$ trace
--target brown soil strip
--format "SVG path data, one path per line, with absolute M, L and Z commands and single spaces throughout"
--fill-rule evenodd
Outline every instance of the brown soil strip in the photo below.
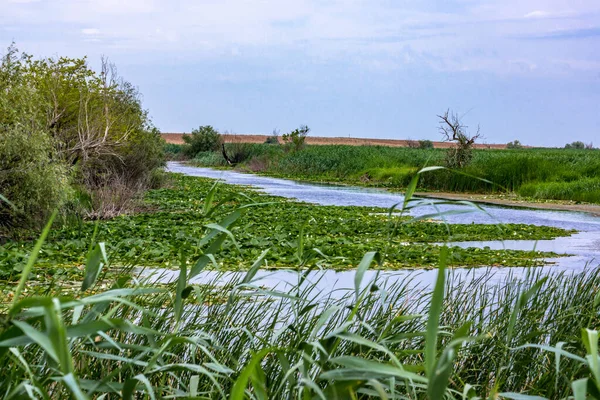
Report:
M 306 144 L 313 145 L 341 145 L 366 146 L 408 147 L 417 143 L 419 141 L 406 140 L 384 139 L 355 138 L 333 137 L 320 137 L 306 136 Z M 223 134 L 224 140 L 227 143 L 233 142 L 254 143 L 263 143 L 270 135 L 239 135 Z M 183 133 L 163 133 L 162 136 L 167 143 L 178 144 L 183 144 Z M 506 148 L 506 144 L 475 144 L 475 148 L 490 149 L 502 149 Z M 433 142 L 435 148 L 447 148 L 451 146 L 451 143 L 445 142 Z

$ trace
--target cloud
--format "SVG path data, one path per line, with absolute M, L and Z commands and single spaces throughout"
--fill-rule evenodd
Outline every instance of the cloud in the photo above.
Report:
M 551 14 L 545 11 L 537 10 L 528 13 L 524 15 L 524 18 L 544 18 L 550 16 Z
M 530 39 L 553 40 L 581 39 L 597 38 L 598 36 L 600 39 L 600 26 L 596 27 L 562 30 L 553 31 L 537 35 L 531 35 Z
M 342 62 L 365 68 L 386 71 L 419 65 L 437 70 L 461 71 L 476 70 L 494 73 L 532 73 L 530 68 L 506 68 L 516 59 L 519 65 L 542 65 L 547 58 L 584 60 L 594 56 L 578 47 L 564 47 L 541 46 L 526 39 L 571 39 L 594 38 L 599 35 L 594 23 L 600 15 L 600 2 L 593 0 L 530 0 L 525 4 L 518 0 L 489 0 L 484 3 L 468 0 L 450 0 L 441 6 L 440 0 L 424 0 L 420 2 L 400 3 L 383 0 L 329 0 L 265 0 L 258 2 L 239 0 L 179 0 L 168 2 L 153 0 L 58 0 L 30 5 L 23 3 L 30 0 L 0 0 L 0 26 L 18 27 L 28 42 L 40 49 L 50 48 L 43 43 L 51 41 L 44 32 L 54 32 L 53 45 L 62 38 L 62 49 L 53 48 L 52 53 L 66 49 L 71 53 L 121 55 L 135 60 L 142 56 L 159 60 L 179 58 L 194 62 L 210 59 L 237 59 L 241 62 L 261 61 L 268 69 L 292 58 L 314 63 Z M 17 36 L 0 31 L 0 40 L 24 40 Z M 79 40 L 63 35 L 65 31 L 80 33 Z
M 83 35 L 95 36 L 100 34 L 100 30 L 96 28 L 85 28 L 80 30 Z

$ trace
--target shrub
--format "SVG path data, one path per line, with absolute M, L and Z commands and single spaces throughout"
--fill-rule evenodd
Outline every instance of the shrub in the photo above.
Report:
M 24 228 L 36 228 L 41 226 L 47 219 L 52 211 L 61 207 L 73 194 L 68 177 L 66 166 L 57 158 L 49 137 L 46 133 L 40 130 L 29 130 L 23 126 L 13 126 L 11 127 L 0 127 L 0 193 L 14 205 L 14 208 L 4 202 L 0 202 L 0 230 L 8 231 L 17 227 Z
M 584 143 L 581 141 L 575 141 L 573 142 L 565 145 L 565 149 L 585 149 L 586 147 L 585 143 Z
M 253 144 L 244 142 L 242 138 L 234 137 L 233 141 L 224 145 L 222 148 L 223 155 L 227 163 L 231 165 L 235 165 L 243 162 L 248 160 L 252 157 L 253 153 Z
M 419 140 L 419 146 L 417 146 L 421 149 L 433 149 L 434 147 L 433 142 L 430 140 Z
M 183 153 L 184 145 L 179 144 L 167 143 L 166 143 L 164 146 L 165 159 L 168 160 L 182 160 L 188 157 Z
M 274 129 L 271 135 L 268 137 L 267 138 L 264 143 L 267 144 L 274 144 L 279 145 L 279 130 L 275 129 Z
M 514 141 L 507 143 L 506 148 L 509 149 L 522 149 L 523 147 L 519 140 L 514 140 Z
M 309 126 L 301 125 L 300 128 L 294 130 L 289 133 L 283 135 L 282 138 L 285 144 L 287 149 L 294 151 L 298 151 L 302 149 L 305 143 L 305 139 L 310 130 Z
M 183 135 L 183 139 L 186 144 L 183 151 L 188 157 L 195 157 L 199 152 L 216 151 L 220 149 L 222 142 L 222 135 L 211 126 L 207 125 L 208 126 L 201 126 L 197 129 L 192 130 L 191 135 Z

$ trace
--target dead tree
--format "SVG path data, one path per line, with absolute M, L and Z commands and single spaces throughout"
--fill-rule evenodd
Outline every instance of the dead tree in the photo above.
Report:
M 472 158 L 472 149 L 476 140 L 482 137 L 479 125 L 474 135 L 470 135 L 466 132 L 467 126 L 462 124 L 459 117 L 448 109 L 443 115 L 436 115 L 440 120 L 439 131 L 447 142 L 453 142 L 455 145 L 448 149 L 446 157 L 446 163 L 449 168 L 462 168 L 469 164 Z

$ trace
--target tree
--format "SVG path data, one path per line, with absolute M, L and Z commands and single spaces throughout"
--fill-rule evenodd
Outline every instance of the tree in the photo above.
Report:
M 432 141 L 430 140 L 419 140 L 419 148 L 422 149 L 433 149 L 434 147 L 434 145 Z
M 565 149 L 585 149 L 586 147 L 586 145 L 581 141 L 575 141 L 573 142 L 565 145 Z
M 200 126 L 199 128 L 192 130 L 191 135 L 183 135 L 183 139 L 186 145 L 184 148 L 184 153 L 190 157 L 195 157 L 199 152 L 214 151 L 218 151 L 222 144 L 222 137 L 220 133 L 208 124 L 207 126 Z
M 299 128 L 292 131 L 283 135 L 282 138 L 285 144 L 287 149 L 289 149 L 293 151 L 297 151 L 301 150 L 304 146 L 306 137 L 310 131 L 309 127 L 305 125 L 301 125 Z
M 31 55 L 20 54 L 13 43 L 1 59 L 0 70 L 0 131 L 21 132 L 29 138 L 35 137 L 50 145 L 51 163 L 64 167 L 71 183 L 94 197 L 94 193 L 105 188 L 116 189 L 115 182 L 120 182 L 124 191 L 131 194 L 131 198 L 150 184 L 158 168 L 164 164 L 163 142 L 157 129 L 152 124 L 147 112 L 143 109 L 137 88 L 117 75 L 116 67 L 102 58 L 102 70 L 98 73 L 89 68 L 85 58 L 80 59 L 63 57 L 34 59 Z M 6 170 L 15 171 L 14 167 L 3 165 Z
M 514 140 L 514 141 L 507 143 L 506 148 L 509 149 L 522 149 L 523 147 L 519 140 Z
M 440 122 L 439 131 L 447 142 L 453 142 L 455 145 L 449 148 L 446 155 L 446 165 L 451 168 L 462 168 L 468 165 L 472 158 L 472 152 L 473 146 L 476 140 L 482 138 L 479 125 L 475 134 L 469 135 L 466 131 L 467 126 L 462 124 L 459 117 L 448 109 L 443 115 L 438 115 Z

